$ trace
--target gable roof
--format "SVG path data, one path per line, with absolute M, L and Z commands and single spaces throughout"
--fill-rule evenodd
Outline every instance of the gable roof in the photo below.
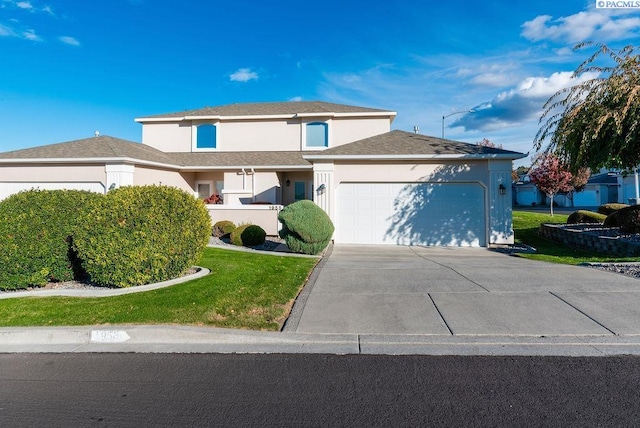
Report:
M 296 101 L 290 102 L 244 103 L 237 103 L 213 107 L 206 107 L 198 109 L 147 116 L 134 119 L 139 122 L 151 121 L 160 119 L 171 120 L 180 120 L 200 118 L 221 117 L 273 116 L 284 116 L 291 117 L 305 115 L 321 116 L 326 115 L 355 115 L 360 114 L 382 116 L 396 116 L 395 112 L 386 110 L 316 101 Z
M 470 158 L 483 159 L 495 158 L 500 159 L 517 159 L 525 157 L 523 153 L 444 139 L 397 130 L 389 132 L 325 150 L 318 154 L 309 154 L 302 156 L 309 160 L 338 160 L 342 159 L 359 160 L 380 159 L 395 160 L 440 159 Z

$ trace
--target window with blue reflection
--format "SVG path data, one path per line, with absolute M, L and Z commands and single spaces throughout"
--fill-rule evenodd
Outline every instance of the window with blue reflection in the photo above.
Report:
M 306 147 L 328 147 L 328 125 L 325 123 L 318 122 L 314 122 L 306 125 Z
M 294 198 L 296 201 L 306 199 L 306 194 L 305 190 L 306 184 L 305 182 L 298 182 L 297 180 L 294 184 Z
M 197 127 L 196 146 L 199 149 L 216 149 L 216 125 L 205 124 Z

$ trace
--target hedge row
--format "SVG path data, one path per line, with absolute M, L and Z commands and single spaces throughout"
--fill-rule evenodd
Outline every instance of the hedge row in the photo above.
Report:
M 226 220 L 215 222 L 212 231 L 213 236 L 220 238 L 228 238 L 230 243 L 237 246 L 244 246 L 249 247 L 261 245 L 266 241 L 266 233 L 264 229 L 257 225 L 249 224 L 243 224 L 237 227 L 233 222 Z
M 640 205 L 635 205 L 631 206 L 624 204 L 611 203 L 599 206 L 596 212 L 579 210 L 571 214 L 567 220 L 567 224 L 584 223 L 600 223 L 606 226 L 616 227 L 620 227 L 621 231 L 625 233 L 640 233 Z
M 0 289 L 14 289 L 45 285 L 48 281 L 65 281 L 84 276 L 84 272 L 72 247 L 71 237 L 78 226 L 79 219 L 85 215 L 102 195 L 84 191 L 62 190 L 51 191 L 43 190 L 33 190 L 15 194 L 0 202 Z
M 189 269 L 199 258 L 207 244 L 211 228 L 210 217 L 203 203 L 181 190 L 164 186 L 132 186 L 116 189 L 104 195 L 78 191 L 44 191 L 34 190 L 18 193 L 0 202 L 0 289 L 14 289 L 43 285 L 50 281 L 62 281 L 72 279 L 87 279 L 99 285 L 125 287 L 174 278 Z

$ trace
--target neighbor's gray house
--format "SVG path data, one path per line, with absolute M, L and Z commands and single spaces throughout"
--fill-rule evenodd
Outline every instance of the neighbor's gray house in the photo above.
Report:
M 522 153 L 464 143 L 390 129 L 396 113 L 392 111 L 320 102 L 281 102 L 236 104 L 136 118 L 142 126 L 142 144 L 105 136 L 0 153 L 0 199 L 25 189 L 83 189 L 103 193 L 120 186 L 158 184 L 174 186 L 214 203 L 207 204 L 213 221 L 226 220 L 259 224 L 270 234 L 276 234 L 279 228 L 277 213 L 283 206 L 302 199 L 311 199 L 329 214 L 336 227 L 334 238 L 335 243 L 462 246 L 483 246 L 513 242 L 511 215 L 511 161 L 524 157 Z

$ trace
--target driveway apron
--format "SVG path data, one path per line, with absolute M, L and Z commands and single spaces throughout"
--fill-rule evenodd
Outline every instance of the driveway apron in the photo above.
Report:
M 640 280 L 587 267 L 567 266 L 527 260 L 480 248 L 423 247 L 370 245 L 335 245 L 330 254 L 323 262 L 305 301 L 296 303 L 296 321 L 284 329 L 302 333 L 354 334 L 479 335 L 595 335 L 640 334 Z

